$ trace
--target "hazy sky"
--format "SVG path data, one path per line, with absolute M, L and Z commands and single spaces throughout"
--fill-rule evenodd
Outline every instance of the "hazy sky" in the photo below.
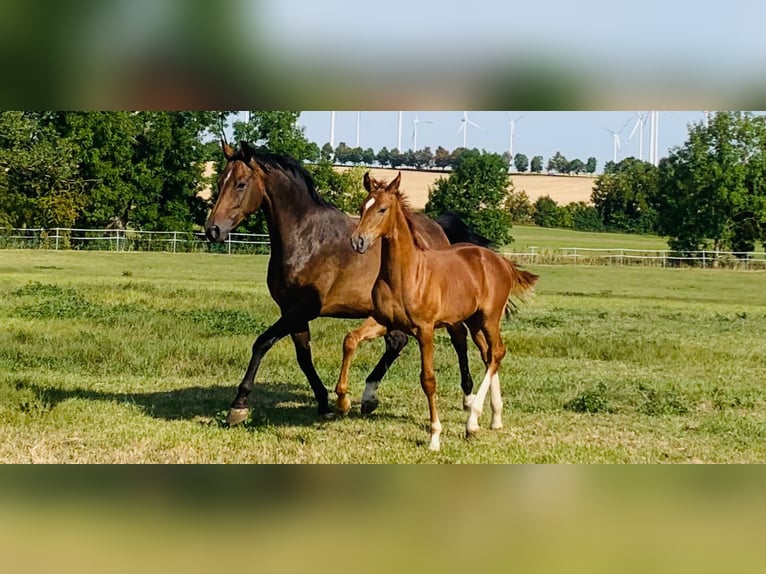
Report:
M 620 131 L 621 144 L 617 159 L 639 156 L 640 129 L 635 130 L 633 137 L 629 139 L 638 119 L 636 111 L 468 111 L 468 119 L 481 127 L 468 126 L 467 147 L 502 153 L 510 148 L 510 119 L 515 121 L 513 152 L 526 154 L 530 159 L 537 154 L 543 156 L 545 164 L 557 150 L 569 159 L 578 158 L 585 162 L 591 156 L 596 157 L 599 173 L 606 162 L 613 159 L 614 137 L 606 130 Z M 459 131 L 463 117 L 463 111 L 405 111 L 402 115 L 402 146 L 404 150 L 412 148 L 413 120 L 417 117 L 422 123 L 418 124 L 417 141 L 418 149 L 430 145 L 432 152 L 440 145 L 450 151 L 463 145 L 463 133 Z M 391 149 L 397 146 L 399 111 L 362 111 L 359 117 L 359 146 L 377 151 L 384 146 Z M 668 154 L 668 148 L 683 145 L 687 137 L 689 124 L 704 121 L 703 111 L 674 111 L 659 113 L 658 145 L 660 158 Z M 330 111 L 304 111 L 297 122 L 304 126 L 307 138 L 321 146 L 330 139 Z M 335 145 L 344 142 L 352 147 L 356 145 L 357 111 L 337 111 L 335 125 Z M 649 160 L 649 120 L 644 125 L 644 160 Z

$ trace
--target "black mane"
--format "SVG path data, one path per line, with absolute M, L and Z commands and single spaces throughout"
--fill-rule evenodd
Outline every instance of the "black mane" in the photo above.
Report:
M 252 149 L 248 146 L 244 146 L 236 152 L 233 160 L 238 160 L 248 163 L 252 159 L 267 173 L 273 168 L 279 169 L 303 184 L 307 191 L 309 196 L 318 204 L 324 206 L 330 206 L 319 194 L 317 190 L 312 176 L 299 161 L 289 154 L 283 153 L 276 153 L 268 151 L 263 148 Z

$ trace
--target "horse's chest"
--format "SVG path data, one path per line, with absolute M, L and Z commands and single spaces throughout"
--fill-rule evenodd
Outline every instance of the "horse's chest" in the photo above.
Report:
M 394 328 L 405 331 L 410 330 L 413 326 L 410 314 L 403 301 L 393 296 L 393 292 L 387 283 L 378 281 L 375 285 L 372 294 L 374 311 L 373 316 L 378 322 L 390 328 Z

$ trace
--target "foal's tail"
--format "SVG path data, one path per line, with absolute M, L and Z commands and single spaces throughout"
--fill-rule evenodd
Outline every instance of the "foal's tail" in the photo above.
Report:
M 483 247 L 492 249 L 496 248 L 496 244 L 491 240 L 483 236 L 471 228 L 463 221 L 459 215 L 453 212 L 446 212 L 434 220 L 442 227 L 442 228 L 451 244 L 462 243 L 469 243 Z
M 516 312 L 517 306 L 511 297 L 515 297 L 522 301 L 526 301 L 526 298 L 534 293 L 534 288 L 540 276 L 518 268 L 512 260 L 503 257 L 507 264 L 511 273 L 512 279 L 512 284 L 505 310 L 506 319 L 509 319 L 511 314 Z

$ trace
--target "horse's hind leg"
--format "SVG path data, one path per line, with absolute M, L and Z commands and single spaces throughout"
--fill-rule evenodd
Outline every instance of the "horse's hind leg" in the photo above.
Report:
M 371 414 L 377 408 L 379 403 L 376 393 L 379 384 L 391 365 L 400 354 L 409 341 L 408 336 L 403 332 L 394 330 L 389 332 L 385 336 L 386 348 L 384 354 L 376 365 L 366 379 L 365 389 L 362 397 L 361 408 L 362 415 Z
M 467 354 L 467 328 L 463 323 L 447 327 L 452 343 L 458 357 L 459 365 L 461 376 L 461 387 L 464 395 L 463 400 L 463 409 L 467 411 L 475 396 L 472 393 L 474 383 L 470 371 Z
M 320 416 L 327 417 L 332 415 L 328 400 L 328 392 L 317 373 L 313 364 L 313 360 L 310 345 L 310 333 L 308 323 L 305 323 L 302 330 L 290 333 L 295 347 L 297 361 L 301 369 L 307 378 L 310 385 L 313 391 L 318 404 L 318 413 Z
M 348 333 L 345 337 L 343 343 L 343 358 L 338 382 L 335 388 L 335 392 L 337 396 L 336 403 L 336 412 L 342 415 L 347 415 L 350 410 L 351 406 L 350 400 L 347 395 L 348 387 L 348 379 L 351 362 L 359 343 L 365 340 L 376 338 L 386 333 L 386 328 L 382 326 L 370 317 L 358 328 Z

